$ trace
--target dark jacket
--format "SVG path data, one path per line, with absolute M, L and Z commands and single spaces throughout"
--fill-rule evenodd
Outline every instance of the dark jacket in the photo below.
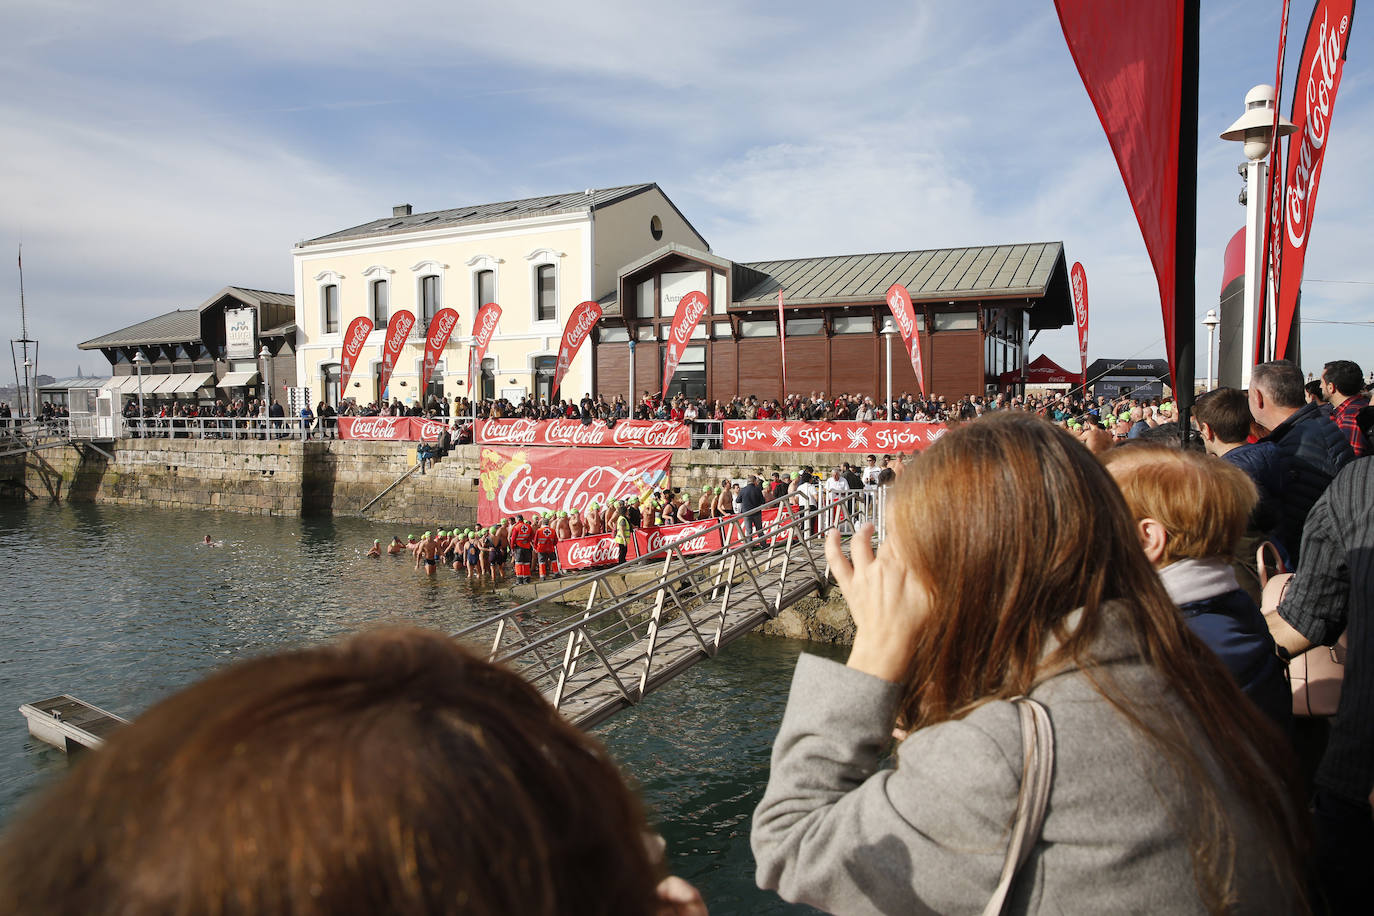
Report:
M 1244 590 L 1237 589 L 1223 594 L 1178 605 L 1188 627 L 1216 653 L 1246 695 L 1286 734 L 1292 734 L 1292 694 L 1284 665 L 1275 653 L 1274 644 L 1259 608 Z
M 756 484 L 747 484 L 739 490 L 739 499 L 742 512 L 746 513 L 759 509 L 766 501 L 760 487 Z
M 1355 458 L 1344 433 L 1321 413 L 1316 404 L 1308 403 L 1273 430 L 1265 441 L 1274 443 L 1279 453 L 1280 488 L 1278 494 L 1280 517 L 1274 534 L 1281 542 L 1294 563 L 1298 562 L 1300 542 L 1304 523 L 1310 510 L 1342 467 Z

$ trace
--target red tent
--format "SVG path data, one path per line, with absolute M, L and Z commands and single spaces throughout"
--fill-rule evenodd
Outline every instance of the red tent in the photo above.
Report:
M 1069 372 L 1042 354 L 1025 367 L 1025 381 L 1028 386 L 1052 384 L 1067 384 L 1071 386 L 1081 386 L 1084 382 L 1081 374 Z M 1000 375 L 1001 386 L 1016 385 L 1021 381 L 1021 370 L 1011 370 Z

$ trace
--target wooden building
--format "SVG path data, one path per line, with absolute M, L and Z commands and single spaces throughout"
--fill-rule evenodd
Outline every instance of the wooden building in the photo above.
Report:
M 669 244 L 621 269 L 617 290 L 602 300 L 603 314 L 593 337 L 595 391 L 606 396 L 661 391 L 665 343 L 678 302 L 691 291 L 704 292 L 710 303 L 668 391 L 720 400 L 738 395 L 774 398 L 783 395 L 783 358 L 779 338 L 779 296 L 782 292 L 787 393 L 856 393 L 882 397 L 885 392 L 885 342 L 881 332 L 887 317 L 886 292 L 893 283 L 903 283 L 911 294 L 920 331 L 927 393 L 951 398 L 987 392 L 1004 372 L 1025 366 L 1028 346 L 1038 331 L 1072 325 L 1072 309 L 1063 244 L 1054 242 L 739 263 L 678 244 Z M 917 390 L 915 376 L 900 336 L 893 336 L 893 393 Z

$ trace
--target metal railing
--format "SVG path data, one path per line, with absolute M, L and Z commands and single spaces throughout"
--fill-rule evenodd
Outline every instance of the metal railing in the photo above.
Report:
M 832 526 L 847 530 L 865 513 L 881 516 L 882 496 L 860 491 L 809 509 L 797 507 L 794 493 L 771 501 L 761 508 L 782 507 L 785 513 L 771 523 L 751 522 L 748 513 L 705 522 L 692 534 L 693 538 L 719 533 L 726 546 L 710 554 L 685 554 L 680 540 L 646 557 L 567 583 L 551 592 L 459 631 L 454 636 L 484 650 L 490 659 L 510 665 L 530 681 L 570 722 L 588 728 L 630 705 L 701 660 L 715 656 L 721 648 L 806 595 L 828 589 L 828 571 L 823 552 L 823 536 Z M 565 611 L 583 589 L 587 595 L 575 601 L 582 610 Z M 636 572 L 646 578 L 633 584 Z
M 271 418 L 257 416 L 253 417 L 186 417 L 122 418 L 120 437 L 145 438 L 185 438 L 241 440 L 302 440 L 314 438 L 332 438 L 337 436 L 337 424 L 330 419 L 304 420 L 298 417 Z

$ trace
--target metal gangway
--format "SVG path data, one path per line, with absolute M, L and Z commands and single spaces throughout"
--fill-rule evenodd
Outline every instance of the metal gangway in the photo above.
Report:
M 810 507 L 797 507 L 795 494 L 771 501 L 759 510 L 781 508 L 778 519 L 755 528 L 744 513 L 704 524 L 692 537 L 721 535 L 724 548 L 708 554 L 686 554 L 681 541 L 664 545 L 661 551 L 571 582 L 556 590 L 459 631 L 454 636 L 521 673 L 572 723 L 589 729 L 620 710 L 640 702 L 648 694 L 806 596 L 827 592 L 831 582 L 823 550 L 826 533 L 837 526 L 847 540 L 864 520 L 875 523 L 875 541 L 881 538 L 885 489 L 859 491 Z M 573 605 L 572 593 L 590 588 L 586 598 Z M 634 571 L 649 574 L 647 579 L 631 585 Z

